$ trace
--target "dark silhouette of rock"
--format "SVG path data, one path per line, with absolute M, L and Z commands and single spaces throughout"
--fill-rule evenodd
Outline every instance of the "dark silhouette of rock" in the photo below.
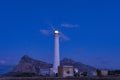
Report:
M 42 61 L 36 60 L 32 58 L 31 59 L 28 55 L 24 55 L 19 62 L 14 68 L 11 72 L 14 73 L 34 73 L 38 74 L 40 71 L 40 69 L 48 69 L 53 66 L 52 65 L 52 64 L 47 63 Z M 96 69 L 90 66 L 83 64 L 79 62 L 77 62 L 71 59 L 65 58 L 62 60 L 61 61 L 61 65 L 70 65 L 74 66 L 74 67 L 79 69 L 80 71 L 89 72 L 87 71 L 92 71 L 96 70 Z
M 83 64 L 79 62 L 77 62 L 73 60 L 68 58 L 63 58 L 65 59 L 61 60 L 61 65 L 70 65 L 74 66 L 74 67 L 79 69 L 79 71 L 83 72 L 87 72 L 94 71 L 97 69 L 88 65 Z
M 51 67 L 52 67 L 52 65 L 42 61 L 36 60 L 31 58 L 27 55 L 24 55 L 19 62 L 18 65 L 14 66 L 16 67 L 10 72 L 15 72 L 20 73 L 18 72 L 23 73 L 34 73 L 38 74 L 41 68 L 42 69 L 47 69 Z

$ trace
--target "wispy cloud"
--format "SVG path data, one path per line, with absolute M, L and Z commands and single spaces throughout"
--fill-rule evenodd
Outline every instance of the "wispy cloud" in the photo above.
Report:
M 77 24 L 72 24 L 65 23 L 61 24 L 61 27 L 72 28 L 79 27 L 79 25 Z
M 39 31 L 41 32 L 41 33 L 45 35 L 49 35 L 50 33 L 50 31 L 48 30 L 43 29 Z
M 62 33 L 61 31 L 60 33 L 60 37 L 64 40 L 70 40 L 70 38 Z

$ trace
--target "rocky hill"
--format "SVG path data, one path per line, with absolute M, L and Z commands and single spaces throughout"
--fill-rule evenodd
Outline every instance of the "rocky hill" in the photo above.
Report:
M 30 58 L 30 57 L 26 55 L 22 57 L 18 64 L 18 66 L 17 64 L 11 72 L 15 73 L 13 72 L 18 73 L 25 73 L 23 72 L 32 73 L 39 73 L 39 70 L 42 69 L 48 69 L 53 66 L 52 65 L 52 64 L 47 63 L 42 61 L 36 60 L 32 58 Z M 74 67 L 79 69 L 81 71 L 88 71 L 86 72 L 91 71 L 97 70 L 96 69 L 90 66 L 83 64 L 79 62 L 77 62 L 71 59 L 65 58 L 62 60 L 61 59 L 61 63 L 60 61 L 61 65 L 70 65 L 74 66 Z
M 65 59 L 61 60 L 61 65 L 70 65 L 74 66 L 74 67 L 79 69 L 79 71 L 84 72 L 95 71 L 97 69 L 88 65 L 82 64 L 84 63 L 77 62 L 73 60 L 68 58 L 63 58 Z
M 13 72 L 20 73 L 18 72 L 22 73 L 26 72 L 27 73 L 38 73 L 40 69 L 46 69 L 52 67 L 52 65 L 48 63 L 42 61 L 36 60 L 32 58 L 31 59 L 28 55 L 24 55 L 19 62 L 18 65 L 17 64 L 11 72 Z

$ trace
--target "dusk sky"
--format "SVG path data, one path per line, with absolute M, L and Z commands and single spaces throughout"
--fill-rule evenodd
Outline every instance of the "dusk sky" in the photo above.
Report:
M 17 64 L 21 57 L 26 54 L 35 59 L 42 60 L 51 63 L 53 62 L 53 56 L 54 38 L 53 31 L 51 26 L 52 26 L 56 29 L 57 29 L 62 33 L 62 37 L 60 39 L 60 58 L 62 59 L 65 57 L 70 58 L 76 61 L 98 68 L 116 69 L 120 69 L 120 0 L 0 0 L 0 64 L 5 65 L 13 65 Z

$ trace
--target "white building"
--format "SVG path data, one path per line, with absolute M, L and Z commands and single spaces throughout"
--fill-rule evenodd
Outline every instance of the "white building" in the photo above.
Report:
M 56 30 L 54 32 L 54 57 L 53 70 L 54 74 L 58 73 L 58 66 L 60 66 L 60 62 L 59 51 L 59 32 L 60 31 Z

